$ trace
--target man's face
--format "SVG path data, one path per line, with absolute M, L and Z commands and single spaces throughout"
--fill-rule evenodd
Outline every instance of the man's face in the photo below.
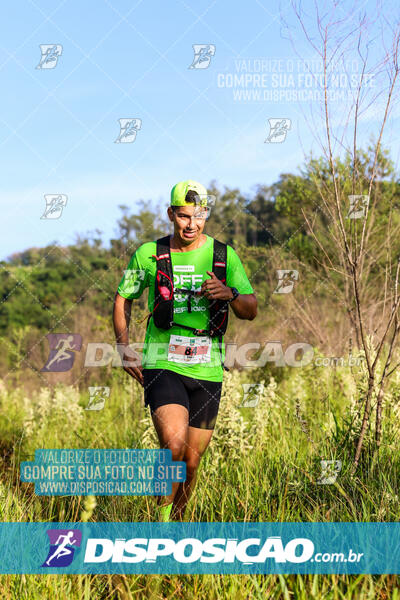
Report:
M 174 210 L 170 207 L 168 207 L 168 214 L 170 219 L 174 224 L 174 235 L 178 237 L 183 243 L 190 244 L 201 236 L 205 225 L 207 213 L 207 209 L 200 206 L 189 205 L 187 206 L 178 207 Z

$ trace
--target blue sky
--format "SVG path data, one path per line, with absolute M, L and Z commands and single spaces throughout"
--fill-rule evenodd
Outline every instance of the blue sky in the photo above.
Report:
M 163 1 L 150 0 L 20 1 L 2 7 L 0 54 L 0 153 L 2 169 L 0 196 L 3 224 L 0 239 L 0 259 L 31 246 L 42 246 L 55 240 L 62 244 L 72 243 L 76 232 L 100 229 L 105 240 L 113 237 L 121 203 L 134 209 L 138 199 L 151 199 L 164 209 L 171 187 L 179 180 L 191 178 L 206 184 L 215 179 L 219 186 L 237 187 L 249 195 L 256 184 L 272 184 L 282 172 L 294 171 L 302 164 L 304 153 L 316 148 L 313 134 L 319 129 L 309 119 L 309 109 L 319 110 L 317 103 L 274 100 L 268 96 L 273 87 L 289 89 L 288 70 L 293 67 L 298 88 L 299 74 L 307 72 L 296 60 L 315 57 L 315 53 L 304 42 L 289 2 L 256 0 L 235 3 L 227 0 Z M 226 87 L 234 75 L 259 73 L 265 73 L 262 91 L 267 90 L 267 98 L 233 96 L 236 89 Z M 269 132 L 268 118 L 289 118 L 292 124 L 284 144 L 264 143 Z M 41 219 L 45 205 L 44 194 L 64 194 L 69 198 L 60 219 Z M 41 44 L 60 44 L 63 50 L 54 69 L 37 69 Z M 133 143 L 116 143 L 120 118 L 139 118 L 142 124 Z M 216 47 L 207 69 L 189 69 L 194 56 L 193 44 L 210 44 Z M 364 113 L 359 133 L 366 138 L 377 128 L 378 101 Z M 398 115 L 395 108 L 384 139 L 397 163 L 399 149 L 395 127 Z M 360 8 L 374 15 L 375 2 L 358 2 Z M 379 41 L 371 39 L 370 55 L 373 60 L 379 49 Z M 296 53 L 289 42 L 283 18 L 295 40 Z M 280 68 L 282 80 L 272 83 L 272 71 Z M 309 12 L 314 11 L 311 0 L 303 3 Z M 253 78 L 246 89 L 257 90 Z M 351 3 L 340 2 L 343 12 Z M 392 18 L 399 10 L 393 2 Z M 339 99 L 337 113 L 341 113 Z

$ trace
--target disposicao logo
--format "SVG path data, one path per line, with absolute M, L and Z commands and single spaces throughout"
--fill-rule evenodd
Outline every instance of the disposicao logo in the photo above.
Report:
M 80 547 L 82 538 L 82 533 L 80 530 L 68 529 L 50 529 L 46 531 L 49 538 L 50 544 L 49 552 L 44 562 L 41 566 L 44 567 L 65 567 L 70 565 L 74 557 L 75 550 Z
M 129 539 L 121 538 L 113 540 L 105 538 L 89 538 L 87 542 L 84 560 L 85 563 L 102 563 L 112 560 L 113 563 L 138 563 L 143 562 L 154 563 L 160 558 L 171 557 L 178 563 L 193 563 L 197 561 L 204 563 L 232 563 L 236 560 L 246 564 L 263 563 L 268 559 L 273 559 L 277 563 L 304 563 L 312 557 L 314 550 L 314 545 L 312 541 L 306 538 L 297 538 L 290 540 L 284 547 L 280 536 L 273 536 L 266 539 L 263 545 L 261 538 L 248 538 L 243 540 L 222 538 L 212 538 L 202 541 L 196 538 L 185 538 L 177 541 L 167 538 L 135 538 Z M 247 554 L 250 547 L 256 548 L 256 553 Z M 300 546 L 302 552 L 298 552 Z
M 169 558 L 181 564 L 200 563 L 233 563 L 237 561 L 244 564 L 265 563 L 269 558 L 276 563 L 304 563 L 312 558 L 314 551 L 314 544 L 309 538 L 295 538 L 290 540 L 284 545 L 280 536 L 272 536 L 263 540 L 259 538 L 247 538 L 240 540 L 236 538 L 210 538 L 203 540 L 193 537 L 184 538 L 177 541 L 169 538 L 119 538 L 115 539 L 105 538 L 89 538 L 86 543 L 83 563 L 105 563 L 109 561 L 113 563 L 155 563 Z M 73 529 L 51 529 L 46 531 L 50 541 L 50 551 L 41 567 L 67 567 L 72 563 L 76 549 L 80 547 L 82 539 L 82 531 Z

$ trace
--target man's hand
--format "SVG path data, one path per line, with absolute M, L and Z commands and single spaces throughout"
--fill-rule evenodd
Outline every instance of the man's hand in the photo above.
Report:
M 230 300 L 234 297 L 231 288 L 225 285 L 217 278 L 213 272 L 207 271 L 211 278 L 204 281 L 201 286 L 201 291 L 200 293 L 211 300 Z M 257 314 L 257 300 L 255 294 L 239 294 L 236 299 L 231 302 L 230 306 L 235 314 L 239 319 L 253 320 Z
M 123 367 L 126 372 L 135 379 L 143 386 L 144 385 L 143 370 L 141 363 L 141 358 L 139 354 L 127 346 L 126 346 L 123 353 L 122 360 Z
M 222 281 L 217 278 L 215 274 L 211 271 L 206 271 L 211 278 L 204 281 L 201 286 L 201 294 L 210 299 L 229 300 L 233 297 L 233 294 L 231 288 L 224 285 Z

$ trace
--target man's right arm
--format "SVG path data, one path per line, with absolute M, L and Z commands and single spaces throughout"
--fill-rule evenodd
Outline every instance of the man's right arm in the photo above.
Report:
M 142 385 L 144 384 L 143 376 L 142 372 L 143 368 L 140 362 L 140 355 L 129 348 L 129 325 L 130 321 L 132 300 L 122 297 L 117 292 L 114 299 L 113 316 L 113 322 L 116 339 L 117 344 L 124 349 L 122 360 L 124 370 Z

